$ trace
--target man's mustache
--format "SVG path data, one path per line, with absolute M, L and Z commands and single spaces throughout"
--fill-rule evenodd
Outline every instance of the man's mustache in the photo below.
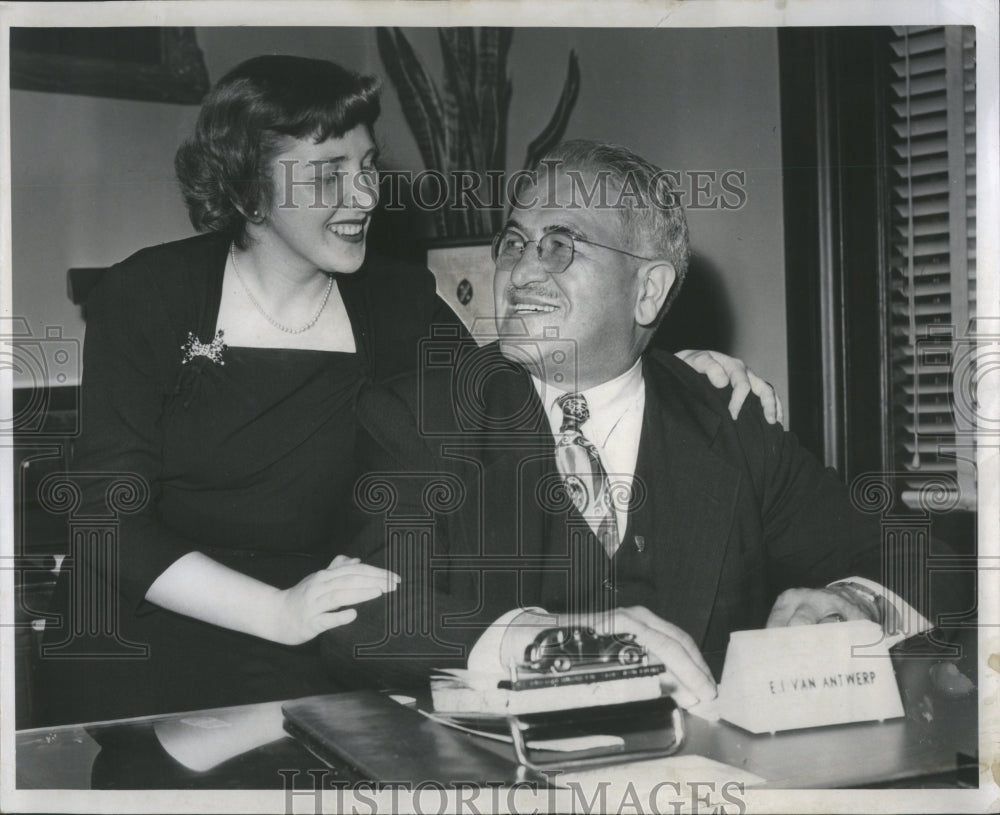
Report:
M 558 299 L 558 292 L 546 288 L 526 287 L 517 287 L 508 283 L 504 290 L 505 297 L 508 301 L 516 303 L 522 300 L 526 300 L 537 299 L 541 300 L 554 301 Z

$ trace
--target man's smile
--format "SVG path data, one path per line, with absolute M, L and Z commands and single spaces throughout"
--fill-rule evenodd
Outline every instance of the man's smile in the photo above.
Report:
M 518 314 L 551 313 L 560 308 L 551 296 L 541 296 L 522 293 L 508 289 L 507 297 L 511 312 Z

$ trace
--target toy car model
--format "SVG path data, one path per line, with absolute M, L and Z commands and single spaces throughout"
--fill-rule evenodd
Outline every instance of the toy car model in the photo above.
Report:
M 634 634 L 599 635 L 590 627 L 564 627 L 543 630 L 525 650 L 524 664 L 533 671 L 562 673 L 575 668 L 625 666 L 643 663 L 646 658 L 646 649 L 636 643 Z

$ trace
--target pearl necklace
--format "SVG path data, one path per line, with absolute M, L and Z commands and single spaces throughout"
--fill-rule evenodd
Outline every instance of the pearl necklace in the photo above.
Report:
M 240 273 L 236 260 L 234 248 L 231 244 L 230 253 L 233 264 L 233 269 L 245 292 L 256 309 L 269 323 L 283 332 L 294 335 L 306 332 L 316 324 L 327 304 L 331 294 L 334 282 L 333 274 L 328 275 L 329 279 L 325 294 L 321 303 L 315 314 L 309 322 L 300 328 L 291 328 L 284 325 L 270 316 L 256 299 Z

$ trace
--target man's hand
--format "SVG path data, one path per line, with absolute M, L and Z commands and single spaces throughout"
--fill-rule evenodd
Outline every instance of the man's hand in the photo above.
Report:
M 872 620 L 872 614 L 863 603 L 846 592 L 828 588 L 813 589 L 797 588 L 785 591 L 777 598 L 766 624 L 767 628 L 856 620 Z
M 634 634 L 638 643 L 646 647 L 651 654 L 665 665 L 666 673 L 660 676 L 662 681 L 679 706 L 688 709 L 713 701 L 717 695 L 716 684 L 693 639 L 681 629 L 661 619 L 644 607 L 633 607 L 625 609 L 615 609 L 599 617 L 595 615 L 548 615 L 543 613 L 525 612 L 512 621 L 504 633 L 500 649 L 500 664 L 506 665 L 523 661 L 524 650 L 542 630 L 553 627 L 576 626 L 594 627 L 601 634 Z M 710 710 L 704 708 L 704 715 L 708 718 L 714 717 Z
M 718 694 L 716 683 L 695 642 L 686 632 L 674 625 L 663 620 L 643 606 L 612 610 L 603 619 L 604 629 L 600 633 L 633 633 L 639 644 L 645 646 L 649 652 L 665 665 L 666 671 L 661 677 L 661 681 L 669 686 L 670 693 L 681 708 L 690 709 L 715 699 Z
M 758 376 L 740 360 L 715 351 L 701 350 L 684 350 L 676 353 L 677 357 L 699 372 L 706 376 L 715 387 L 722 388 L 732 385 L 733 391 L 729 405 L 731 416 L 736 419 L 748 394 L 752 391 L 760 400 L 766 420 L 771 424 L 783 422 L 783 406 L 772 385 Z

